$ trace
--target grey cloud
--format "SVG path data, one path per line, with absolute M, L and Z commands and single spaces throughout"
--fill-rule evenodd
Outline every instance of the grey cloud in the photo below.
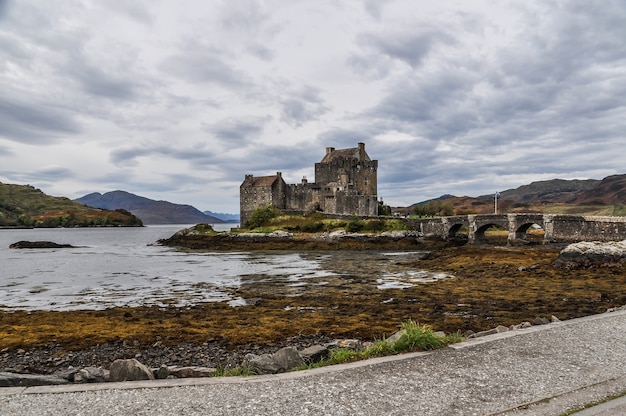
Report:
M 466 101 L 475 80 L 474 75 L 470 74 L 443 71 L 433 75 L 417 75 L 411 79 L 403 79 L 390 87 L 387 94 L 378 105 L 366 113 L 363 117 L 368 118 L 372 117 L 384 120 L 390 120 L 415 126 L 413 134 L 430 135 L 440 127 L 436 124 L 447 120 L 440 120 L 446 112 L 457 107 Z M 452 128 L 459 130 L 461 126 L 447 126 L 445 130 Z
M 6 146 L 0 145 L 0 156 L 12 156 L 14 153 L 12 149 Z
M 26 102 L 16 97 L 0 96 L 0 135 L 9 140 L 35 144 L 48 144 L 53 142 L 63 135 L 74 135 L 80 131 L 80 127 L 68 113 L 50 103 L 36 101 Z
M 317 142 L 326 147 L 334 147 L 339 149 L 344 148 L 351 148 L 356 147 L 359 142 L 369 143 L 372 141 L 366 130 L 333 129 L 320 134 L 317 137 Z M 365 150 L 369 152 L 367 146 Z
M 407 31 L 398 33 L 370 34 L 361 35 L 359 39 L 359 43 L 367 48 L 373 49 L 376 55 L 381 55 L 390 57 L 404 62 L 413 67 L 418 67 L 433 48 L 441 44 L 452 44 L 456 43 L 455 38 L 441 28 L 435 28 L 423 27 L 421 28 L 411 28 Z
M 112 150 L 109 154 L 109 158 L 116 166 L 125 167 L 133 167 L 138 165 L 137 159 L 142 157 L 159 156 L 169 157 L 174 159 L 187 161 L 197 167 L 209 165 L 218 161 L 220 156 L 213 150 L 209 149 L 204 145 L 199 144 L 195 146 L 183 148 L 175 144 L 170 145 L 136 145 Z
M 120 100 L 129 100 L 135 98 L 138 94 L 138 85 L 136 78 L 128 76 L 124 77 L 120 76 L 124 71 L 108 72 L 101 68 L 88 64 L 84 64 L 79 66 L 75 66 L 70 70 L 83 87 L 84 91 L 91 95 Z M 75 60 L 72 62 L 81 62 Z
M 2 19 L 6 13 L 7 11 L 9 0 L 0 0 L 0 19 Z
M 102 2 L 100 5 L 108 8 L 141 23 L 151 24 L 155 18 L 149 12 L 150 8 L 149 5 L 143 4 L 139 2 L 127 2 L 124 1 L 120 2 L 116 2 L 112 3 L 106 2 Z
M 381 2 L 380 0 L 364 0 L 362 1 L 364 9 L 373 17 L 377 19 L 380 19 L 385 2 Z
M 305 87 L 300 91 L 296 92 L 291 96 L 282 100 L 282 111 L 281 120 L 293 127 L 298 127 L 309 121 L 318 119 L 322 115 L 328 112 L 330 109 L 324 102 L 320 95 L 320 91 L 312 87 Z
M 236 32 L 243 32 L 253 34 L 258 33 L 260 25 L 268 18 L 267 13 L 260 7 L 258 1 L 238 1 L 236 2 L 227 2 L 220 10 L 221 14 L 219 18 L 219 22 L 222 27 L 230 31 Z
M 255 56 L 264 61 L 271 61 L 274 57 L 274 52 L 266 47 L 262 45 L 256 43 L 251 45 L 247 48 L 248 52 Z
M 527 18 L 535 23 L 535 30 L 529 34 L 528 39 L 521 39 L 509 49 L 502 50 L 498 60 L 504 63 L 503 68 L 506 74 L 517 78 L 528 84 L 540 83 L 550 80 L 570 82 L 572 78 L 596 65 L 608 65 L 621 61 L 626 54 L 626 45 L 623 41 L 626 36 L 626 28 L 623 23 L 626 19 L 626 9 L 623 2 L 617 1 L 587 2 L 583 3 L 567 2 L 560 9 L 541 10 L 544 17 L 538 21 L 535 15 L 536 11 L 530 12 Z
M 304 168 L 313 171 L 314 163 L 319 162 L 324 155 L 324 149 L 313 143 L 310 144 L 261 146 L 254 149 L 253 158 L 249 156 L 236 162 L 237 171 L 242 173 L 241 180 L 243 180 L 243 174 L 248 173 L 260 176 L 273 174 L 279 171 L 285 176 L 293 176 L 297 170 Z M 236 171 L 234 168 L 230 171 Z
M 49 181 L 56 180 L 73 177 L 75 175 L 73 171 L 67 168 L 56 166 L 49 167 L 45 167 L 35 172 L 35 175 L 45 179 Z
M 225 88 L 242 88 L 250 85 L 251 81 L 247 75 L 228 63 L 222 55 L 222 52 L 214 48 L 205 46 L 197 42 L 193 41 L 187 43 L 179 48 L 182 52 L 167 58 L 162 62 L 160 67 L 164 71 L 189 83 L 210 83 L 219 85 Z
M 425 27 L 416 28 L 412 27 L 393 33 L 364 33 L 359 36 L 357 42 L 364 50 L 362 53 L 356 54 L 348 58 L 348 63 L 358 73 L 369 78 L 380 79 L 389 75 L 394 61 L 403 62 L 414 68 L 419 67 L 433 49 L 442 45 L 453 45 L 457 43 L 455 39 L 444 27 Z
M 53 166 L 45 167 L 41 169 L 26 172 L 22 171 L 0 171 L 0 175 L 7 177 L 16 182 L 23 183 L 40 184 L 37 186 L 42 186 L 41 184 L 49 184 L 59 180 L 75 177 L 77 175 L 71 170 L 63 167 Z
M 226 142 L 227 143 L 242 143 L 248 140 L 256 138 L 263 132 L 264 126 L 270 119 L 266 117 L 262 117 L 260 118 L 255 118 L 237 119 L 233 118 L 222 120 L 207 127 L 207 130 L 217 138 Z

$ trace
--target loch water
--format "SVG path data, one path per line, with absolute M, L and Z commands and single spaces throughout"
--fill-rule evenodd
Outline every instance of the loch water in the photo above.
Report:
M 136 228 L 0 229 L 0 310 L 51 310 L 103 309 L 115 306 L 168 305 L 183 306 L 212 301 L 228 302 L 233 306 L 245 304 L 246 300 L 232 295 L 233 291 L 243 285 L 274 285 L 283 289 L 290 288 L 292 295 L 307 289 L 307 285 L 322 286 L 341 278 L 346 284 L 368 284 L 375 290 L 411 285 L 444 277 L 411 268 L 394 269 L 398 256 L 408 260 L 419 257 L 420 253 L 367 253 L 229 252 L 187 252 L 157 245 L 156 240 L 169 237 L 186 226 L 182 225 L 156 225 Z M 12 242 L 25 241 L 49 241 L 61 244 L 70 244 L 76 248 L 40 249 L 9 249 Z M 231 225 L 215 225 L 216 230 L 227 230 Z

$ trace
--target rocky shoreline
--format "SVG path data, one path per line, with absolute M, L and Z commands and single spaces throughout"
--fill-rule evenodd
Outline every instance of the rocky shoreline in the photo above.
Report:
M 264 356 L 288 348 L 300 352 L 315 346 L 327 347 L 349 338 L 361 343 L 390 336 L 404 320 L 410 319 L 447 333 L 458 331 L 467 336 L 476 336 L 513 329 L 522 322 L 541 324 L 557 319 L 568 319 L 595 314 L 626 304 L 626 277 L 623 272 L 623 261 L 616 261 L 614 245 L 607 245 L 610 261 L 602 263 L 601 248 L 591 250 L 588 244 L 567 251 L 545 246 L 513 247 L 445 246 L 431 249 L 430 254 L 415 263 L 396 263 L 403 270 L 426 269 L 454 276 L 436 283 L 396 289 L 379 290 L 365 279 L 360 286 L 349 280 L 331 287 L 323 285 L 299 296 L 277 293 L 276 288 L 254 285 L 240 288 L 232 295 L 257 301 L 236 308 L 217 302 L 186 308 L 117 308 L 101 311 L 47 312 L 0 311 L 0 336 L 4 344 L 0 354 L 0 386 L 58 382 L 100 382 L 108 379 L 111 365 L 117 360 L 138 360 L 157 377 L 211 375 L 240 366 L 249 355 Z M 571 262 L 577 251 L 583 254 L 576 266 Z M 561 253 L 565 253 L 566 267 L 558 264 Z M 413 237 L 390 237 L 399 240 L 417 240 Z M 265 236 L 266 239 L 294 238 Z M 253 237 L 242 236 L 240 242 Z
M 230 349 L 221 343 L 205 343 L 198 345 L 183 343 L 173 346 L 164 346 L 161 342 L 145 347 L 136 342 L 109 343 L 70 353 L 63 353 L 57 344 L 46 348 L 21 349 L 12 354 L 5 350 L 0 357 L 0 387 L 9 387 L 112 382 L 178 378 L 212 377 L 222 375 L 229 369 L 244 368 L 254 374 L 273 374 L 292 370 L 300 366 L 317 362 L 327 357 L 333 348 L 362 349 L 373 343 L 356 339 L 333 339 L 320 335 L 316 336 L 298 336 L 270 345 L 251 344 Z M 561 322 L 556 316 L 549 318 L 539 317 L 530 322 L 526 321 L 509 327 L 502 326 L 479 332 L 468 331 L 464 336 L 470 339 L 552 323 Z M 392 341 L 402 336 L 402 329 L 387 339 Z

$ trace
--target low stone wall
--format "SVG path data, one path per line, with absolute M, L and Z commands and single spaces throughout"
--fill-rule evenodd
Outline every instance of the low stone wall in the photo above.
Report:
M 549 242 L 568 242 L 591 241 L 620 241 L 626 239 L 626 218 L 622 217 L 579 216 L 569 215 L 546 215 L 546 233 L 550 233 Z

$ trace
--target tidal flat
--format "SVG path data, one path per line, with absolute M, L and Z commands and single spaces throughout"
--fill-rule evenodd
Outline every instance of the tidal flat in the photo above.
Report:
M 305 287 L 288 281 L 268 283 L 260 276 L 250 275 L 230 294 L 237 302 L 208 302 L 186 307 L 149 306 L 67 311 L 0 311 L 0 368 L 16 368 L 31 372 L 53 372 L 71 366 L 107 366 L 117 358 L 137 357 L 148 365 L 198 365 L 218 367 L 232 365 L 247 352 L 270 352 L 286 345 L 305 346 L 330 339 L 355 338 L 366 341 L 389 337 L 408 319 L 447 333 L 486 330 L 501 325 L 508 326 L 541 317 L 555 316 L 561 320 L 602 313 L 611 308 L 626 305 L 626 271 L 622 268 L 561 269 L 552 266 L 560 252 L 560 247 L 534 245 L 519 247 L 495 246 L 455 246 L 437 247 L 412 257 L 399 252 L 369 252 L 364 256 L 352 256 L 346 250 L 344 261 L 332 264 L 340 273 L 310 279 Z M 376 268 L 382 255 L 387 265 L 383 274 Z M 320 261 L 325 261 L 324 252 L 310 252 Z

